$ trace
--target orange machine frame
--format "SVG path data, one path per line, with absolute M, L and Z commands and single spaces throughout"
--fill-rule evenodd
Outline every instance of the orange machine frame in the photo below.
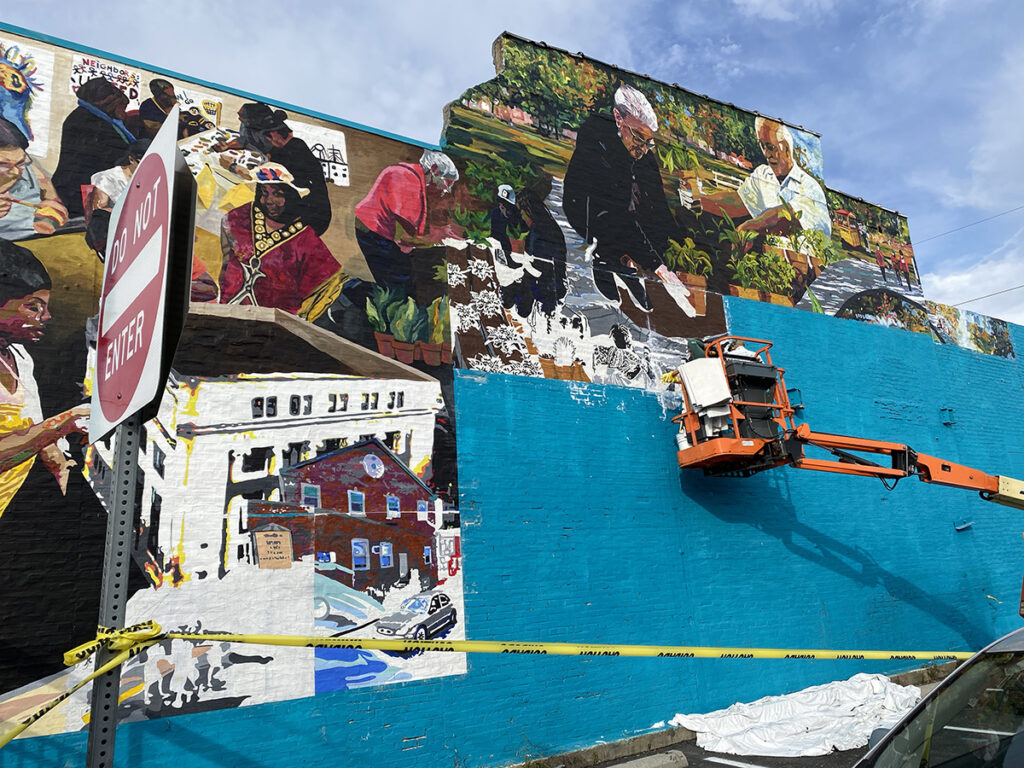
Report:
M 729 363 L 752 358 L 731 354 L 725 347 L 727 343 L 741 342 L 758 362 L 774 369 L 775 379 L 768 402 L 731 399 L 726 427 L 713 437 L 704 433 L 700 417 L 694 410 L 685 386 L 681 386 L 684 406 L 683 411 L 672 419 L 686 435 L 688 446 L 678 449 L 677 456 L 681 469 L 703 469 L 705 474 L 746 476 L 783 465 L 796 468 L 880 478 L 884 482 L 914 476 L 927 483 L 976 490 L 986 499 L 1024 508 L 1019 481 L 985 473 L 973 468 L 917 452 L 904 444 L 813 431 L 808 424 L 796 424 L 784 377 L 784 369 L 775 367 L 771 359 L 772 341 L 728 335 L 709 341 L 705 350 L 706 357 L 718 357 L 728 380 Z M 770 412 L 775 434 L 742 436 L 741 425 L 748 407 Z M 837 459 L 808 458 L 803 454 L 806 446 L 814 446 L 832 453 Z M 850 451 L 890 456 L 891 466 L 884 466 Z M 735 392 L 734 382 L 730 381 L 730 388 Z

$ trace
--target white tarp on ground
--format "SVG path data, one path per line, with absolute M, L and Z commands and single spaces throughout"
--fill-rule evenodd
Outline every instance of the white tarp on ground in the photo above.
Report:
M 724 710 L 705 714 L 676 715 L 667 725 L 685 727 L 697 733 L 697 745 L 710 751 L 749 756 L 816 756 L 865 746 L 872 730 L 882 727 L 891 728 L 920 699 L 920 690 L 913 686 L 901 686 L 878 674 L 858 674 L 847 680 L 811 687 L 792 694 L 766 697 L 751 703 L 737 703 Z

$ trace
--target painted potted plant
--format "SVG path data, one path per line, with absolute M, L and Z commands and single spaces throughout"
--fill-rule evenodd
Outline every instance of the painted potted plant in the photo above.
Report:
M 707 277 L 713 273 L 713 266 L 710 256 L 706 251 L 698 249 L 692 238 L 686 236 L 681 243 L 669 238 L 669 244 L 664 256 L 664 260 L 669 269 L 673 271 L 691 291 L 691 300 L 698 314 L 704 314 L 706 310 Z
M 393 334 L 392 346 L 395 359 L 408 364 L 414 363 L 417 344 L 424 336 L 427 324 L 426 312 L 418 306 L 412 297 L 408 297 L 399 307 L 391 321 L 391 327 Z
M 528 228 L 524 227 L 520 229 L 510 224 L 506 230 L 510 240 L 511 249 L 513 253 L 525 253 L 525 243 L 529 230 Z
M 422 361 L 428 366 L 437 366 L 442 364 L 444 354 L 443 349 L 447 344 L 449 360 L 451 353 L 450 334 L 449 301 L 447 296 L 441 296 L 434 300 L 427 309 L 428 329 L 428 339 L 418 342 Z
M 366 300 L 366 311 L 368 323 L 373 330 L 379 353 L 390 358 L 394 358 L 393 341 L 393 334 L 391 330 L 391 318 L 402 304 L 402 297 L 400 293 L 379 285 L 374 287 L 372 293 Z

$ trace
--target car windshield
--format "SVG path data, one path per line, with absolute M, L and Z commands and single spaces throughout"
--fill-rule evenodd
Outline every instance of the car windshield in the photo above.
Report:
M 405 599 L 401 605 L 402 610 L 404 611 L 416 613 L 426 613 L 428 605 L 427 599 L 421 596 Z
M 864 762 L 864 768 L 929 768 L 970 766 L 980 768 L 994 768 L 1024 765 L 1024 734 L 1020 734 L 1024 720 L 1024 652 L 989 653 L 979 658 L 947 687 L 938 692 L 917 715 L 896 728 L 874 759 Z

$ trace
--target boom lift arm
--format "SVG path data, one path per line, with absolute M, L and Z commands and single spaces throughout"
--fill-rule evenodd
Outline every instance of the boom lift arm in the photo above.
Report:
M 772 364 L 769 341 L 729 335 L 708 339 L 704 357 L 684 364 L 668 378 L 681 384 L 684 406 L 682 413 L 671 420 L 679 424 L 677 459 L 682 469 L 702 469 L 707 476 L 746 476 L 779 466 L 880 478 L 891 489 L 900 478 L 915 476 L 923 482 L 978 491 L 983 499 L 1024 510 L 1024 481 L 993 475 L 916 451 L 904 444 L 813 431 L 807 424 L 796 425 L 783 370 Z M 833 454 L 833 459 L 809 458 L 804 451 L 812 446 Z M 858 454 L 889 456 L 888 466 Z

